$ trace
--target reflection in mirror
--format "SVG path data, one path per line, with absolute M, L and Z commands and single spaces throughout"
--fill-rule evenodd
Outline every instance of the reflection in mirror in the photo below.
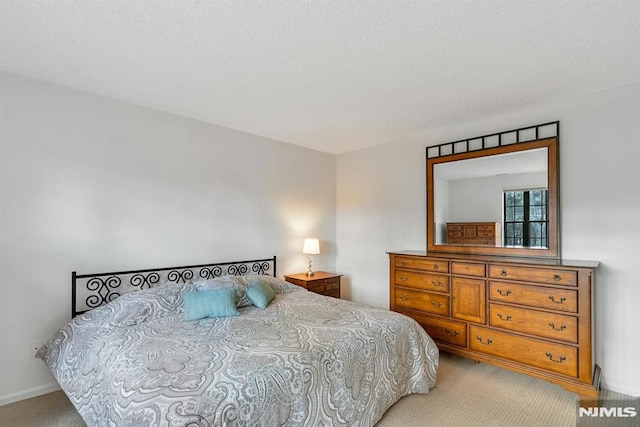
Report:
M 434 165 L 434 198 L 435 244 L 460 244 L 464 245 L 548 248 L 547 184 L 547 147 L 530 150 L 462 160 Z

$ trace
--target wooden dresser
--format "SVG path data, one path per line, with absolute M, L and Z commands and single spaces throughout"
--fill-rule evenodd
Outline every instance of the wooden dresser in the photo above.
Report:
M 462 244 L 467 245 L 492 246 L 502 246 L 501 237 L 501 227 L 499 223 L 491 222 L 449 222 L 447 225 L 447 243 L 454 245 Z
M 588 406 L 598 402 L 599 369 L 594 361 L 593 318 L 593 302 L 596 262 L 479 256 L 475 255 L 427 255 L 423 251 L 390 252 L 390 309 L 416 319 L 437 343 L 440 349 L 544 379 L 578 394 L 582 405 Z

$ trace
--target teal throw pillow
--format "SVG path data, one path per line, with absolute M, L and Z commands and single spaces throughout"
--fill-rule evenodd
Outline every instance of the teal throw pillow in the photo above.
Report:
M 271 286 L 267 283 L 260 280 L 255 280 L 250 283 L 246 290 L 247 297 L 252 301 L 253 305 L 260 308 L 266 308 L 269 303 L 275 298 L 275 292 Z
M 212 317 L 220 317 L 235 316 L 239 314 L 236 305 L 236 293 L 234 288 L 219 288 L 210 290 L 183 293 L 184 307 L 183 319 L 189 321 Z

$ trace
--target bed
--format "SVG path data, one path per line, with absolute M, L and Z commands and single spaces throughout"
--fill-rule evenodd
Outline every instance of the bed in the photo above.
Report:
M 432 340 L 414 320 L 400 314 L 316 294 L 275 278 L 275 257 L 269 259 L 89 275 L 72 274 L 72 301 L 74 317 L 36 353 L 47 365 L 88 426 L 259 426 L 374 425 L 389 407 L 403 396 L 413 393 L 426 393 L 435 385 L 439 351 Z M 235 291 L 238 315 L 186 321 L 184 294 L 228 287 Z M 271 288 L 276 297 L 264 308 L 252 305 L 246 290 L 257 281 Z

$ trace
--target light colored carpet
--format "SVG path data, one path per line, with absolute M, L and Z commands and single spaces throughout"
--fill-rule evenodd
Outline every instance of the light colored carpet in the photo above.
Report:
M 387 411 L 376 427 L 419 426 L 472 426 L 476 427 L 487 426 L 530 427 L 547 426 L 576 426 L 577 416 L 577 396 L 557 386 L 544 381 L 446 353 L 441 353 L 437 385 L 427 395 L 407 395 Z M 73 427 L 85 425 L 62 390 L 0 407 L 0 427 Z M 605 399 L 631 399 L 627 396 L 606 391 Z M 603 426 L 619 426 L 619 419 L 609 419 L 597 424 Z
M 418 425 L 417 426 L 534 426 L 576 427 L 577 395 L 566 391 L 560 387 L 541 380 L 483 363 L 478 363 L 461 357 L 442 353 L 436 386 L 426 395 L 411 395 L 407 396 L 390 408 L 377 426 L 381 427 Z

